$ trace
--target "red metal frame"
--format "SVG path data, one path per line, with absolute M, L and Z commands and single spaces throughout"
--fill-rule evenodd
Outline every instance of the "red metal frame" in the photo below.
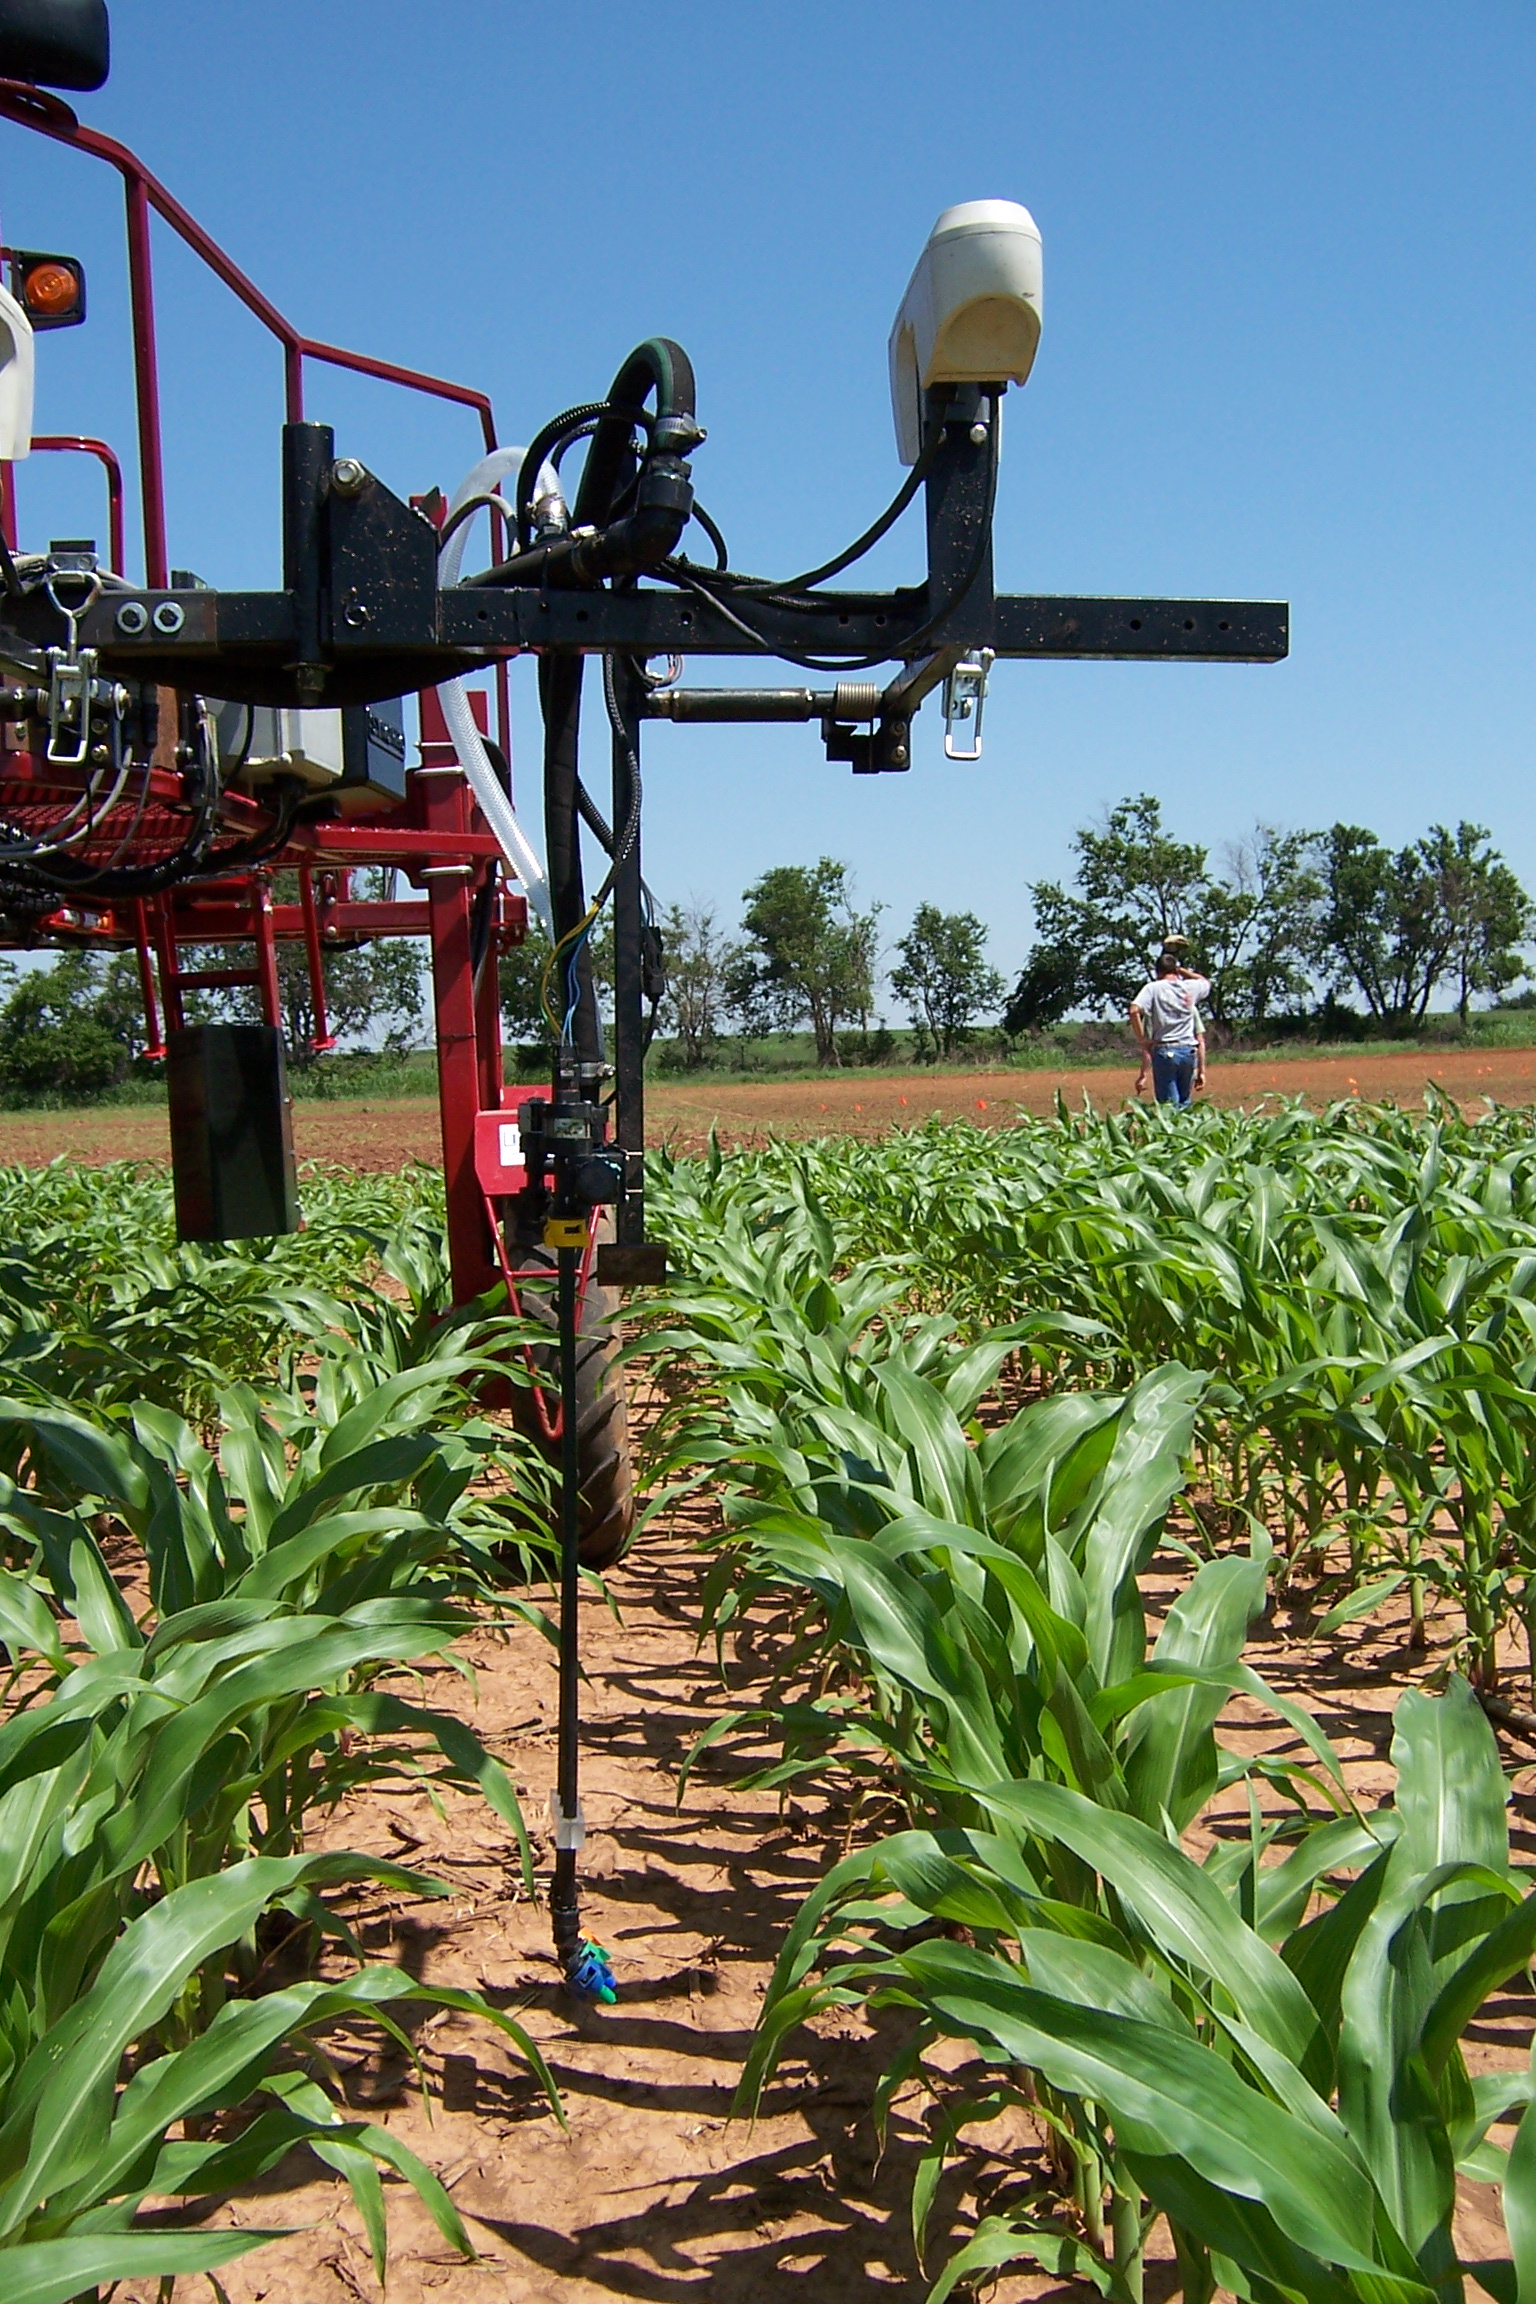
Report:
M 133 152 L 112 138 L 82 125 L 66 102 L 24 83 L 0 80 L 0 115 L 111 165 L 124 180 L 147 586 L 153 589 L 166 585 L 168 568 L 150 225 L 151 212 L 160 216 L 280 343 L 284 356 L 286 414 L 289 421 L 302 421 L 304 410 L 304 361 L 311 359 L 471 408 L 479 415 L 487 449 L 496 447 L 496 429 L 490 397 L 471 388 L 310 338 L 297 329 L 248 278 Z
M 500 861 L 499 845 L 482 822 L 431 694 L 423 698 L 422 764 L 408 773 L 405 801 L 341 821 L 303 825 L 268 866 L 122 904 L 74 898 L 41 927 L 60 942 L 130 947 L 137 957 L 151 1055 L 163 1055 L 164 1033 L 183 1024 L 185 991 L 246 985 L 258 991 L 267 1021 L 281 1022 L 277 944 L 301 941 L 311 980 L 317 1052 L 334 1045 L 325 1006 L 324 946 L 376 935 L 426 933 L 430 943 L 454 1301 L 463 1304 L 505 1279 L 515 1309 L 520 1275 L 507 1263 L 498 1203 L 482 1190 L 474 1164 L 477 1116 L 504 1108 L 497 971 L 488 965 L 475 984 L 471 947 L 472 898 Z M 165 587 L 169 572 L 151 240 L 151 217 L 159 216 L 274 337 L 282 349 L 286 418 L 303 419 L 306 361 L 312 360 L 466 407 L 478 416 L 486 448 L 497 445 L 492 401 L 472 388 L 308 337 L 286 319 L 128 147 L 82 124 L 62 100 L 21 83 L 0 81 L 0 116 L 115 168 L 124 185 L 145 576 L 149 588 Z M 7 745 L 0 754 L 9 807 L 56 814 L 84 789 L 79 780 Z M 170 751 L 146 773 L 133 828 L 145 844 L 174 842 L 182 786 Z M 122 473 L 109 445 L 83 436 L 39 436 L 34 449 L 95 455 L 107 471 L 111 560 L 125 574 Z M 362 864 L 395 867 L 424 895 L 410 902 L 357 900 L 351 893 L 351 871 Z M 253 966 L 183 969 L 184 946 L 253 945 Z M 500 943 L 520 941 L 528 919 L 523 897 L 502 889 L 492 933 Z M 229 793 L 222 804 L 227 828 L 247 834 L 271 819 L 258 801 Z M 0 466 L 0 534 L 16 542 L 13 474 Z M 510 725 L 506 664 L 496 666 L 497 727 L 505 749 Z M 276 903 L 271 879 L 278 868 L 298 871 L 299 902 Z M 76 853 L 95 857 L 112 844 L 104 823 Z M 593 1251 L 590 1242 L 581 1281 L 588 1285 Z
M 32 452 L 58 452 L 81 453 L 95 457 L 104 466 L 107 478 L 109 564 L 114 572 L 123 573 L 126 554 L 122 468 L 109 443 L 87 436 L 33 435 L 30 444 Z

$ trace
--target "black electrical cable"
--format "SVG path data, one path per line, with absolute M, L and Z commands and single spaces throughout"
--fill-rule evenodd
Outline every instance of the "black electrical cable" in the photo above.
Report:
M 494 861 L 474 899 L 470 923 L 470 953 L 472 980 L 477 994 L 491 943 L 491 933 L 499 874 L 499 868 Z M 511 781 L 510 764 L 498 743 L 487 736 L 481 739 L 484 752 L 504 793 L 511 799 Z
M 779 584 L 759 579 L 745 579 L 741 588 L 752 593 L 799 594 L 841 572 L 871 551 L 908 508 L 927 476 L 943 436 L 942 427 L 936 427 L 902 485 L 883 513 L 856 541 L 822 565 Z M 990 434 L 995 443 L 996 421 L 995 414 Z
M 492 508 L 508 518 L 512 517 L 512 508 L 504 497 L 493 489 L 474 493 L 461 503 L 448 515 L 438 533 L 438 549 L 440 554 L 455 531 L 482 508 Z
M 268 861 L 280 851 L 290 837 L 306 795 L 305 787 L 298 778 L 275 778 L 273 788 L 277 795 L 277 821 L 274 827 L 244 843 L 227 848 L 210 850 L 207 859 L 210 876 L 219 876 L 231 870 L 246 870 Z
M 624 828 L 612 850 L 610 868 L 594 901 L 594 908 L 600 906 L 611 892 L 619 871 L 629 855 L 638 836 L 641 815 L 642 789 L 638 758 L 618 702 L 614 678 L 614 653 L 606 652 L 603 658 L 603 689 L 605 702 L 614 736 L 625 762 L 629 785 L 628 808 Z
M 0 535 L 0 570 L 3 570 L 4 588 L 10 599 L 25 598 L 26 588 L 21 582 L 12 552 L 3 535 Z
M 111 855 L 103 866 L 95 868 L 91 876 L 93 880 L 110 873 L 117 868 L 138 834 L 146 808 L 153 776 L 153 758 L 151 754 L 144 759 L 138 797 L 128 827 Z M 77 881 L 76 886 L 91 884 Z
M 582 441 L 591 438 L 598 428 L 599 419 L 594 418 L 584 422 L 565 435 L 551 450 L 547 459 L 555 470 L 559 471 L 567 453 Z
M 704 508 L 696 500 L 692 507 L 692 517 L 704 531 L 717 554 L 717 572 L 724 573 L 729 569 L 729 550 L 722 532 Z
M 732 575 L 733 593 L 772 601 L 781 597 L 794 606 L 836 607 L 837 602 L 806 602 L 801 596 L 815 586 L 840 573 L 866 555 L 884 537 L 910 505 L 929 471 L 942 434 L 936 429 L 889 506 L 857 540 L 827 562 L 796 577 L 780 581 Z M 696 504 L 693 512 L 718 552 L 718 574 L 728 574 L 728 553 L 722 535 L 708 515 Z M 675 560 L 665 572 L 679 566 L 694 574 L 692 564 Z
M 202 870 L 215 829 L 216 813 L 221 790 L 216 772 L 211 774 L 206 723 L 199 717 L 195 752 L 201 771 L 193 829 L 179 847 L 153 865 L 114 870 L 77 865 L 68 859 L 19 867 L 27 881 L 58 892 L 71 893 L 85 888 L 100 896 L 125 898 L 157 894 Z
M 826 657 L 796 652 L 762 634 L 735 612 L 705 572 L 684 568 L 673 560 L 660 573 L 707 601 L 761 652 L 814 671 L 843 672 L 871 668 L 890 660 L 890 652 L 860 656 Z M 996 425 L 991 430 L 986 503 L 971 560 L 963 577 L 940 606 L 916 632 L 901 636 L 901 654 L 914 656 L 950 615 L 963 603 L 979 577 L 991 539 L 998 470 Z M 730 592 L 733 600 L 742 597 L 739 586 Z

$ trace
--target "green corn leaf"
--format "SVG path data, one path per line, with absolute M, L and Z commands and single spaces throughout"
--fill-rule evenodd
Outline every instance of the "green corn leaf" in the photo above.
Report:
M 1372 1613 L 1406 1581 L 1406 1571 L 1396 1571 L 1386 1575 L 1368 1580 L 1347 1594 L 1327 1611 L 1314 1628 L 1314 1637 L 1326 1637 L 1349 1623 Z
M 1086 2281 L 1106 2297 L 1113 2293 L 1113 2274 L 1082 2238 L 1051 2222 L 998 2216 L 984 2218 L 971 2238 L 946 2264 L 927 2294 L 926 2304 L 943 2304 L 963 2282 L 969 2286 L 979 2277 L 1021 2260 L 1033 2261 L 1057 2279 Z
M 1464 1862 L 1502 1872 L 1508 1865 L 1507 1793 L 1493 1730 L 1466 1681 L 1454 1676 L 1441 1697 L 1429 1697 L 1414 1689 L 1405 1690 L 1395 1709 L 1392 1754 L 1398 1777 L 1397 1805 L 1402 1818 L 1402 1862 L 1425 1874 L 1446 1863 Z
M 64 1671 L 66 1662 L 59 1623 L 36 1588 L 8 1569 L 0 1566 L 0 1640 L 13 1654 L 30 1649 L 41 1655 L 55 1670 Z
M 1516 2283 L 1516 2304 L 1536 2304 L 1536 2118 L 1529 2103 L 1523 2114 L 1510 2152 L 1502 2192 L 1502 2207 Z
M 1129 1757 L 1123 1762 L 1131 1809 L 1146 1821 L 1154 1824 L 1164 1813 L 1181 1832 L 1210 1795 L 1216 1776 L 1215 1724 L 1227 1699 L 1225 1689 L 1189 1683 L 1140 1706 L 1129 1726 Z M 1159 1666 L 1190 1667 L 1224 1673 L 1239 1662 L 1249 1623 L 1262 1611 L 1267 1585 L 1267 1559 L 1234 1557 L 1205 1564 L 1173 1603 L 1152 1654 Z
M 252 1859 L 176 1890 L 125 1929 L 108 1954 L 92 1987 L 49 2032 L 12 2080 L 0 2129 L 0 2238 L 10 2234 L 50 2194 L 77 2180 L 105 2146 L 113 2080 L 124 2050 L 163 2017 L 188 1973 L 248 1931 L 266 1905 L 316 1871 L 315 1859 Z
M 1316 2016 L 1301 1987 L 1278 1956 L 1244 1924 L 1214 1881 L 1159 1833 L 1132 1816 L 1098 1808 L 1065 1786 L 1033 1782 L 993 1785 L 980 1795 L 985 1805 L 1004 1820 L 1046 1838 L 1059 1839 L 1109 1881 L 1124 1904 L 1164 1955 L 1198 1974 L 1208 1975 L 1229 1994 L 1238 2013 L 1263 2037 L 1304 2067 L 1317 2031 Z
M 1373 2245 L 1378 2216 L 1374 2193 L 1361 2167 L 1346 2151 L 1248 2086 L 1220 2056 L 1171 2029 L 1069 2003 L 1005 1979 L 993 1964 L 954 1945 L 914 1947 L 902 1964 L 919 1977 L 930 1965 L 937 1971 L 924 1996 L 940 2015 L 1007 2058 L 1041 2072 L 1051 2085 L 1106 2107 L 1124 2150 L 1182 2157 L 1217 2188 L 1265 2205 L 1287 2237 L 1325 2262 L 1368 2273 L 1378 2267 Z
M 6 2279 L 7 2304 L 65 2304 L 101 2286 L 132 2278 L 168 2279 L 212 2271 L 272 2241 L 290 2236 L 287 2230 L 242 2228 L 198 2232 L 146 2231 L 100 2235 L 87 2233 L 27 2242 L 0 2251 Z
M 69 1565 L 75 1615 L 87 1643 L 97 1655 L 108 1655 L 123 1649 L 142 1649 L 144 1642 L 133 1616 L 94 1539 L 83 1528 L 71 1544 Z

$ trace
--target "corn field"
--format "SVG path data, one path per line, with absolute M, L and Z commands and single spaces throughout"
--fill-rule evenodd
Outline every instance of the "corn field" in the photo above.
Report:
M 939 2304 L 1021 2269 L 1140 2304 L 1151 2250 L 1195 2304 L 1223 2291 L 1262 2304 L 1461 2304 L 1469 2276 L 1501 2304 L 1536 2300 L 1536 2131 L 1528 2066 L 1468 2067 L 1467 2030 L 1536 1953 L 1536 1895 L 1511 1843 L 1511 1781 L 1489 1717 L 1521 1716 L 1536 1668 L 1536 1125 L 1522 1112 L 1469 1121 L 1442 1101 L 1422 1121 L 1388 1109 L 1123 1115 L 652 1160 L 653 1211 L 676 1277 L 631 1307 L 627 1352 L 665 1402 L 646 1435 L 652 1519 L 702 1492 L 717 1508 L 689 1608 L 726 1688 L 687 1765 L 751 1753 L 750 1783 L 828 1795 L 845 1841 L 786 1936 L 740 2079 L 737 2112 L 750 2119 L 800 2026 L 878 2018 L 896 2044 L 869 2115 L 882 2135 L 898 2099 L 928 2108 L 911 2204 L 912 2294 Z M 271 2237 L 264 2228 L 146 2222 L 144 2205 L 252 2187 L 300 2142 L 349 2187 L 384 2279 L 386 2178 L 413 2187 L 453 2249 L 472 2245 L 442 2178 L 387 2128 L 348 2116 L 328 2079 L 327 2028 L 366 2023 L 403 2042 L 406 2015 L 437 2003 L 492 2026 L 567 2118 L 534 2037 L 488 1999 L 360 1959 L 336 1899 L 364 1879 L 446 1895 L 426 1874 L 312 1843 L 339 1799 L 411 1775 L 482 1799 L 537 1880 L 513 1780 L 466 1724 L 401 1690 L 473 1625 L 543 1622 L 550 1476 L 487 1401 L 487 1379 L 530 1381 L 504 1306 L 447 1316 L 440 1185 L 432 1176 L 309 1178 L 304 1234 L 225 1250 L 177 1248 L 162 1174 L 61 1166 L 0 1174 L 0 2071 L 0 2261 L 21 2304 L 63 2304 L 127 2278 L 206 2274 Z M 1445 1668 L 1396 1700 L 1389 1791 L 1363 1796 L 1313 1713 L 1254 1669 L 1251 1635 L 1279 1594 L 1304 1595 L 1320 1632 L 1390 1609 Z M 1051 2166 L 1051 2193 L 955 2220 L 945 2177 L 1004 2118 L 1032 2123 Z M 1499 2188 L 1505 2254 L 1464 2262 L 1455 2213 L 1467 2182 Z M 1270 1751 L 1240 1751 L 1222 1729 L 1235 1697 L 1275 1723 Z M 743 1643 L 766 1665 L 737 1702 Z

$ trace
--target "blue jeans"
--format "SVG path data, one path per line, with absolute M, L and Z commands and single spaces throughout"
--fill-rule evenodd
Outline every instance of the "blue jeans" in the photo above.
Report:
M 1192 1103 L 1197 1057 L 1197 1047 L 1188 1045 L 1164 1048 L 1154 1047 L 1150 1053 L 1155 1097 L 1158 1102 L 1184 1107 Z

